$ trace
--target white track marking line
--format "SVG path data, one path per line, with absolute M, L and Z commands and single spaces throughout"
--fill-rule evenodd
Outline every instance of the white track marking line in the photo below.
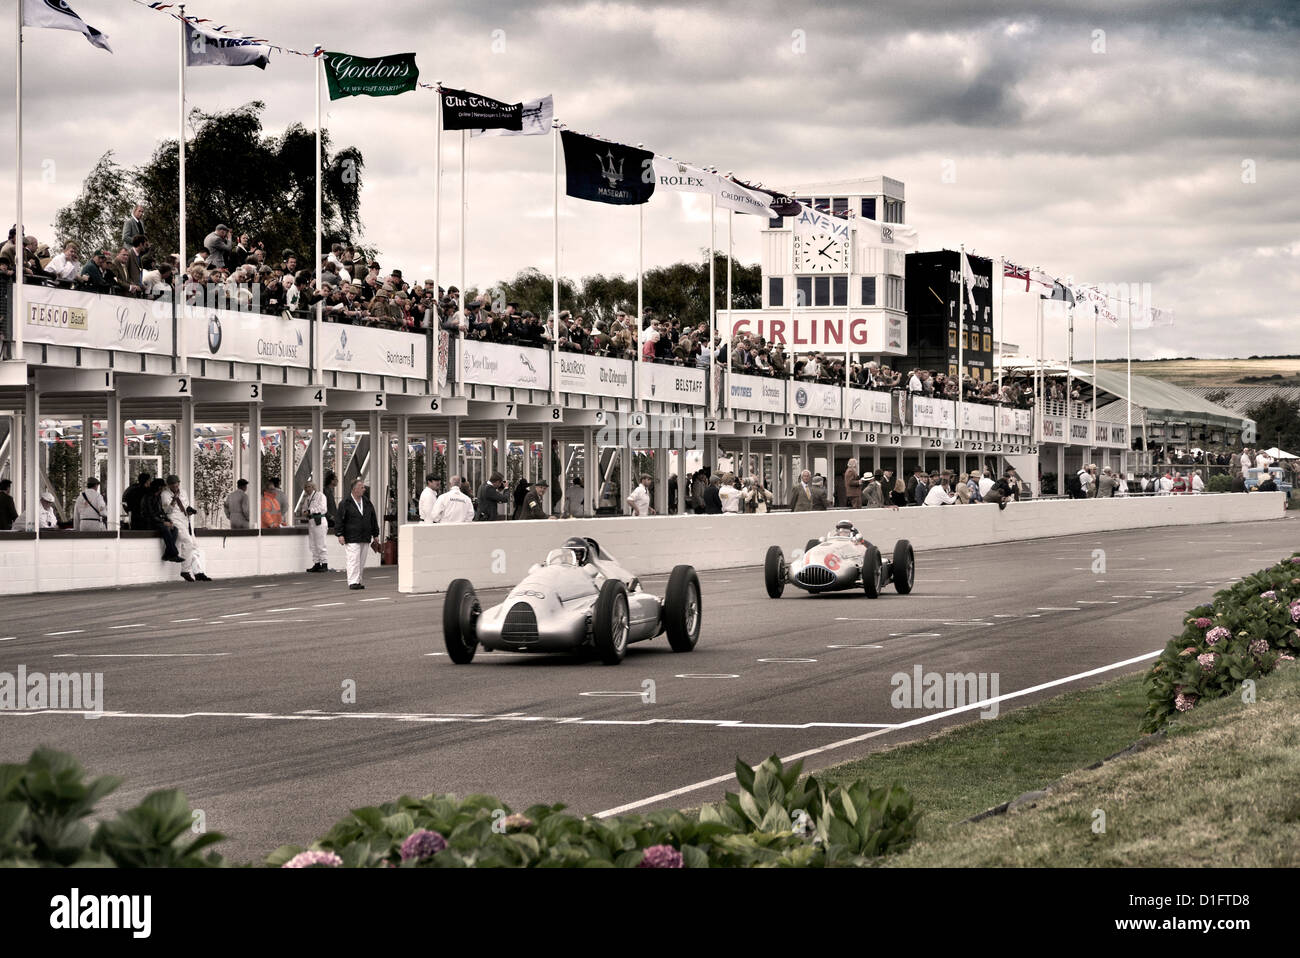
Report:
M 71 630 L 57 631 L 44 634 L 48 637 L 60 636 L 83 633 L 86 630 L 80 629 L 73 629 Z
M 777 658 L 760 658 L 756 660 L 761 663 L 778 664 L 803 663 L 813 663 L 818 660 L 814 658 L 798 657 L 781 657 Z
M 826 646 L 829 649 L 871 649 L 876 650 L 883 649 L 884 646 L 876 644 L 854 645 L 844 645 L 834 644 Z
M 1037 611 L 1080 611 L 1079 607 L 1039 607 Z
M 644 694 L 638 690 L 636 691 L 590 691 L 577 693 L 581 696 L 588 697 L 640 697 Z
M 362 602 L 367 602 L 386 601 L 390 598 L 385 596 L 386 597 L 377 597 L 365 598 L 358 600 Z
M 248 616 L 252 614 L 251 612 L 242 612 L 238 613 L 223 614 L 219 618 L 226 619 Z
M 941 633 L 929 632 L 924 632 L 920 633 L 889 633 L 890 637 L 941 637 Z
M 340 606 L 345 603 L 341 601 L 335 601 L 337 602 L 318 603 L 313 606 L 318 608 L 327 607 Z
M 11 641 L 16 639 L 16 637 L 14 636 L 8 636 L 10 637 L 6 637 L 0 638 L 0 641 Z
M 868 733 L 810 749 L 781 758 L 783 765 L 808 757 L 862 742 L 887 733 L 936 721 L 955 714 L 984 708 L 994 703 L 1016 698 L 1154 658 L 1161 654 L 1161 649 L 1142 655 L 1069 676 L 1053 680 L 1025 689 L 925 716 L 892 726 L 883 727 Z M 595 817 L 609 817 L 705 788 L 734 780 L 736 774 L 730 773 L 665 792 L 596 813 Z
M 286 624 L 290 623 L 297 624 L 305 623 L 312 620 L 302 619 L 248 619 L 245 624 Z
M 53 655 L 53 657 L 82 657 L 105 658 L 132 658 L 141 657 L 145 658 L 162 657 L 215 657 L 230 656 L 229 651 L 219 653 L 125 653 L 103 654 L 81 653 L 61 653 Z
M 741 720 L 648 718 L 638 720 L 590 719 L 579 716 L 562 717 L 522 714 L 517 712 L 488 715 L 469 713 L 366 713 L 323 712 L 304 710 L 294 713 L 243 712 L 141 713 L 118 711 L 96 712 L 89 710 L 43 709 L 45 710 L 0 711 L 0 716 L 29 717 L 39 715 L 93 715 L 97 717 L 158 719 L 227 718 L 288 721 L 377 720 L 416 722 L 481 724 L 496 722 L 540 723 L 602 726 L 615 725 L 632 726 L 677 725 L 713 727 L 721 729 L 769 729 L 802 730 L 824 728 L 875 729 L 886 732 L 895 726 L 882 723 L 831 722 L 777 723 L 746 722 Z
M 200 617 L 194 617 L 190 618 L 183 618 L 171 620 L 174 623 L 184 623 L 195 622 L 200 621 Z
M 257 589 L 270 588 L 274 587 L 278 587 L 279 583 L 275 583 L 271 584 L 256 584 L 251 587 Z
M 143 623 L 135 623 L 133 624 L 125 624 L 108 627 L 112 630 L 148 627 Z
M 740 674 L 728 673 L 718 673 L 714 674 L 706 673 L 685 673 L 683 674 L 678 674 L 674 677 L 684 679 L 735 679 L 740 677 Z
M 286 607 L 284 608 L 278 608 L 265 610 L 268 614 L 275 613 L 279 613 L 293 611 L 300 611 L 302 607 Z

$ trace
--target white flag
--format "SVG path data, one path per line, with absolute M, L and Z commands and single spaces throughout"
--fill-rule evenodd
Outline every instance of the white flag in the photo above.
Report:
M 186 33 L 186 66 L 206 65 L 243 66 L 249 65 L 264 69 L 267 65 L 271 51 L 269 44 L 245 38 L 229 37 L 201 27 L 187 21 L 185 25 Z
M 917 249 L 918 243 L 916 227 L 895 223 L 885 223 L 867 219 L 856 218 L 850 220 L 851 225 L 861 238 L 874 245 L 878 242 L 882 246 L 904 251 Z
M 1075 300 L 1076 308 L 1084 307 L 1083 314 L 1086 319 L 1086 313 L 1090 307 L 1097 318 L 1103 319 L 1114 327 L 1118 327 L 1120 323 L 1120 318 L 1111 305 L 1109 297 L 1096 287 L 1076 286 L 1072 290 Z
M 657 189 L 713 195 L 719 208 L 744 213 L 769 217 L 775 216 L 769 195 L 743 186 L 729 178 L 656 154 L 652 162 L 653 173 Z
M 850 231 L 850 221 L 818 211 L 804 204 L 797 216 L 793 217 L 794 232 L 800 235 L 823 235 L 838 239 L 847 239 Z
M 967 289 L 967 301 L 972 307 L 972 312 L 974 310 L 976 279 L 970 261 L 964 250 L 961 254 L 961 263 L 962 277 Z
M 521 130 L 515 131 L 501 128 L 485 129 L 475 129 L 471 131 L 471 137 L 494 136 L 540 135 L 550 132 L 553 125 L 554 111 L 553 95 L 548 95 L 539 99 L 522 102 L 521 119 Z
M 111 53 L 107 36 L 81 19 L 64 0 L 23 0 L 23 24 L 29 26 L 71 30 L 81 32 L 93 45 Z
M 1133 329 L 1146 329 L 1159 326 L 1174 326 L 1174 310 L 1155 307 L 1146 307 L 1132 312 L 1131 319 Z

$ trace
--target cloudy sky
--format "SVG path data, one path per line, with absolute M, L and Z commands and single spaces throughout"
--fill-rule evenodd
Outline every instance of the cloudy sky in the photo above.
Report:
M 193 0 L 187 11 L 300 50 L 315 44 L 368 57 L 415 50 L 423 78 L 513 101 L 553 92 L 558 119 L 573 127 L 776 186 L 884 174 L 906 182 L 908 217 L 926 249 L 958 245 L 1092 283 L 1151 283 L 1156 303 L 1176 309 L 1177 327 L 1134 333 L 1134 357 L 1300 353 L 1300 157 L 1300 4 L 1167 0 L 825 2 L 629 3 L 479 3 Z M 28 29 L 24 45 L 24 192 L 28 230 L 49 241 L 55 212 L 75 195 L 88 168 L 108 148 L 127 166 L 145 161 L 159 139 L 176 136 L 178 35 L 175 21 L 129 0 L 73 0 L 75 10 L 111 37 L 111 57 L 70 32 Z M 326 122 L 337 143 L 358 145 L 367 159 L 362 211 L 366 239 L 409 276 L 432 273 L 435 95 L 418 90 L 400 97 L 326 102 Z M 470 146 L 468 280 L 483 285 L 533 265 L 549 271 L 552 253 L 550 137 L 475 140 Z M 268 129 L 313 121 L 313 63 L 305 58 L 275 54 L 268 69 L 202 67 L 188 71 L 189 104 L 213 111 L 263 98 Z M 560 270 L 566 275 L 636 271 L 636 211 L 562 199 Z M 708 207 L 696 196 L 657 195 L 646 211 L 646 265 L 697 257 L 708 240 Z M 13 19 L 0 46 L 0 207 L 13 222 Z M 443 272 L 458 280 L 458 143 L 445 136 Z M 736 253 L 744 261 L 757 260 L 759 220 L 736 217 Z M 1101 330 L 1099 355 L 1123 356 L 1124 332 Z M 1006 338 L 1031 343 L 1027 329 L 1012 326 Z M 1090 328 L 1075 353 L 1090 357 Z

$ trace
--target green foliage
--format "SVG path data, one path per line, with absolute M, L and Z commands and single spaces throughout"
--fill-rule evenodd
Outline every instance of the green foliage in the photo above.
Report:
M 518 815 L 491 796 L 476 795 L 460 800 L 447 794 L 416 799 L 406 796 L 381 806 L 354 810 L 311 846 L 312 850 L 334 852 L 346 867 L 638 867 L 649 848 L 667 845 L 681 854 L 683 867 L 802 867 L 857 866 L 905 846 L 913 838 L 919 814 L 902 786 L 874 789 L 859 781 L 828 792 L 814 778 L 800 780 L 801 762 L 787 768 L 773 755 L 755 770 L 738 760 L 739 793 L 728 793 L 723 803 L 703 806 L 697 820 L 675 809 L 605 818 L 577 817 L 564 811 L 564 805 L 534 805 Z M 446 848 L 421 860 L 402 860 L 402 844 L 419 829 L 436 832 L 446 840 Z M 305 849 L 285 845 L 266 858 L 267 865 L 282 866 Z
M 1217 698 L 1235 692 L 1245 680 L 1255 679 L 1272 671 L 1278 664 L 1300 654 L 1300 632 L 1292 609 L 1300 609 L 1300 552 L 1267 569 L 1262 570 L 1215 594 L 1212 602 L 1189 611 L 1182 634 L 1171 640 L 1144 679 L 1148 702 L 1142 730 L 1155 732 L 1178 711 L 1193 708 L 1198 700 Z M 1227 637 L 1209 640 L 1215 629 L 1227 629 Z M 1213 659 L 1199 658 L 1211 654 Z
M 79 446 L 68 445 L 56 440 L 49 445 L 46 473 L 57 500 L 56 504 L 61 518 L 70 520 L 72 507 L 80 493 L 82 485 L 82 469 L 81 452 Z
M 1259 447 L 1272 446 L 1275 442 L 1283 451 L 1292 451 L 1300 447 L 1300 400 L 1287 399 L 1280 395 L 1275 395 L 1246 409 L 1245 416 L 1255 420 Z
M 204 867 L 222 864 L 219 856 L 200 857 L 200 850 L 223 839 L 219 833 L 205 833 L 188 842 L 181 840 L 192 827 L 193 815 L 183 794 L 174 790 L 153 792 L 139 805 L 92 829 L 86 822 L 98 801 L 116 789 L 122 780 L 109 775 L 86 782 L 84 769 L 71 755 L 42 747 L 34 752 L 25 764 L 0 764 L 0 867 Z
M 207 525 L 211 525 L 215 517 L 222 514 L 221 508 L 227 494 L 234 488 L 233 453 L 222 444 L 215 448 L 196 450 L 194 456 L 194 494 L 196 507 L 203 512 Z
M 279 136 L 264 135 L 261 119 L 266 104 L 255 101 L 221 113 L 189 112 L 186 151 L 187 250 L 181 260 L 188 262 L 217 223 L 230 224 L 235 239 L 244 232 L 265 243 L 268 264 L 277 264 L 283 249 L 298 251 L 302 265 L 309 266 L 315 250 L 315 133 L 294 122 Z M 99 246 L 118 249 L 121 224 L 136 199 L 143 203 L 145 231 L 160 256 L 178 250 L 178 163 L 176 140 L 162 140 L 147 164 L 129 169 L 118 166 L 106 152 L 88 175 L 77 199 L 57 213 L 59 239 L 78 239 L 85 254 Z M 360 192 L 364 160 L 359 150 L 352 146 L 331 153 L 327 131 L 323 134 L 324 192 L 322 209 L 325 247 L 360 232 Z
M 1224 493 L 1230 491 L 1233 477 L 1227 474 L 1217 473 L 1209 477 L 1206 486 L 1206 491 L 1210 493 Z

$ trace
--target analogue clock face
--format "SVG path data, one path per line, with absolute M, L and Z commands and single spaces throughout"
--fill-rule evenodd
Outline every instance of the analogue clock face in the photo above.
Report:
M 795 265 L 798 272 L 813 273 L 848 272 L 848 245 L 843 240 L 824 234 L 815 234 L 803 235 L 795 234 Z

